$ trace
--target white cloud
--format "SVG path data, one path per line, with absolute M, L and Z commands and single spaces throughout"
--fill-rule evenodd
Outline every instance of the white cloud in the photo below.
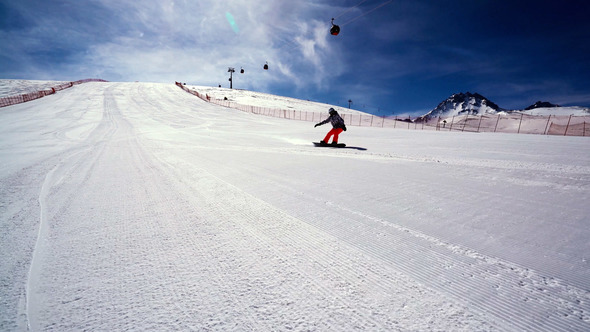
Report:
M 274 85 L 292 86 L 298 89 L 321 88 L 324 82 L 340 72 L 338 61 L 334 56 L 334 51 L 328 47 L 327 34 L 328 26 L 313 17 L 318 5 L 301 2 L 237 0 L 232 2 L 208 1 L 160 1 L 122 2 L 114 0 L 100 0 L 103 6 L 114 13 L 124 12 L 124 15 L 113 15 L 113 22 L 103 22 L 107 25 L 117 25 L 116 33 L 108 40 L 91 45 L 81 62 L 88 66 L 93 65 L 100 69 L 105 77 L 116 77 L 123 80 L 167 81 L 172 79 L 188 81 L 195 84 L 226 85 L 229 76 L 227 67 L 245 68 L 246 73 L 234 77 L 234 87 L 265 90 Z M 234 30 L 226 17 L 229 12 L 236 22 Z M 266 72 L 261 67 L 268 61 L 270 69 Z
M 121 81 L 135 81 L 168 82 L 177 80 L 206 85 L 228 85 L 227 67 L 244 68 L 245 73 L 234 76 L 234 87 L 271 92 L 280 89 L 291 92 L 323 91 L 331 80 L 343 72 L 342 59 L 336 56 L 339 47 L 330 46 L 328 31 L 331 8 L 319 2 L 298 2 L 275 0 L 238 0 L 228 1 L 206 0 L 147 0 L 143 1 L 95 0 L 87 3 L 71 2 L 49 4 L 40 0 L 33 0 L 27 5 L 13 5 L 26 16 L 27 28 L 14 32 L 3 40 L 21 40 L 9 53 L 22 55 L 17 57 L 9 55 L 7 50 L 0 52 L 14 60 L 16 66 L 26 67 L 32 78 L 76 79 L 90 77 Z M 227 19 L 228 13 L 234 18 L 234 27 Z M 262 69 L 267 61 L 270 67 L 268 71 Z

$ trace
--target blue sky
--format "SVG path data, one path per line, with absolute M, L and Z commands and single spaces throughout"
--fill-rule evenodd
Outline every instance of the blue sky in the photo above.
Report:
M 354 108 L 381 115 L 402 114 L 423 115 L 452 94 L 459 92 L 478 92 L 502 107 L 512 109 L 523 108 L 539 100 L 570 106 L 590 106 L 590 1 L 452 0 L 353 0 L 276 1 L 240 0 L 142 0 L 63 0 L 0 0 L 0 79 L 70 80 L 99 77 L 110 81 L 183 82 L 191 84 L 229 87 L 227 67 L 235 67 L 233 87 L 247 89 L 346 106 L 349 98 Z M 342 30 L 338 37 L 328 34 L 332 17 Z M 267 61 L 270 70 L 262 70 Z

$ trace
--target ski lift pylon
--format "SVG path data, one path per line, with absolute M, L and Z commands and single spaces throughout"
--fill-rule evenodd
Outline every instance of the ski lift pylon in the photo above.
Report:
M 334 19 L 333 17 L 331 23 L 332 25 L 330 29 L 330 34 L 336 36 L 338 35 L 340 31 L 340 27 L 339 26 L 334 24 Z

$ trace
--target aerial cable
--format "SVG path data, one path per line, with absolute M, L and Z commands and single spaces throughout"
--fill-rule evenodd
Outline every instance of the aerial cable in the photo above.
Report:
M 341 17 L 353 9 L 359 6 L 365 2 L 369 0 L 364 0 L 362 1 L 356 5 L 352 7 L 349 8 L 345 11 L 339 15 L 333 18 L 333 19 L 337 19 Z
M 360 18 L 371 13 L 380 8 L 392 2 L 393 2 L 393 0 L 389 0 L 379 5 L 371 10 L 360 15 L 354 18 L 353 18 L 346 22 L 340 25 L 343 26 L 344 26 L 355 21 Z M 363 2 L 367 1 L 368 0 L 364 0 Z M 360 5 L 362 2 L 358 4 Z M 340 16 L 342 16 L 341 14 Z

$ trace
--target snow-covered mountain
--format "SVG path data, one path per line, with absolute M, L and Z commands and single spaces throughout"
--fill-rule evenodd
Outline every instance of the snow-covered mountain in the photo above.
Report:
M 560 105 L 550 103 L 550 102 L 537 101 L 536 103 L 525 108 L 524 110 L 530 110 L 538 108 L 549 108 L 560 107 Z
M 418 121 L 432 119 L 440 116 L 445 117 L 468 114 L 475 114 L 473 115 L 488 113 L 496 113 L 502 110 L 499 106 L 483 96 L 477 93 L 465 92 L 467 93 L 458 93 L 454 94 L 442 102 L 435 108 L 431 111 L 418 119 Z
M 586 116 L 590 113 L 590 109 L 576 106 L 564 107 L 544 101 L 538 101 L 522 110 L 510 110 L 502 108 L 479 93 L 473 93 L 467 92 L 465 93 L 456 93 L 440 103 L 436 108 L 424 115 L 416 119 L 417 122 L 426 121 L 440 117 L 445 118 L 462 115 L 479 115 L 489 113 L 493 113 L 506 112 L 510 113 L 521 112 L 530 115 L 569 115 Z

